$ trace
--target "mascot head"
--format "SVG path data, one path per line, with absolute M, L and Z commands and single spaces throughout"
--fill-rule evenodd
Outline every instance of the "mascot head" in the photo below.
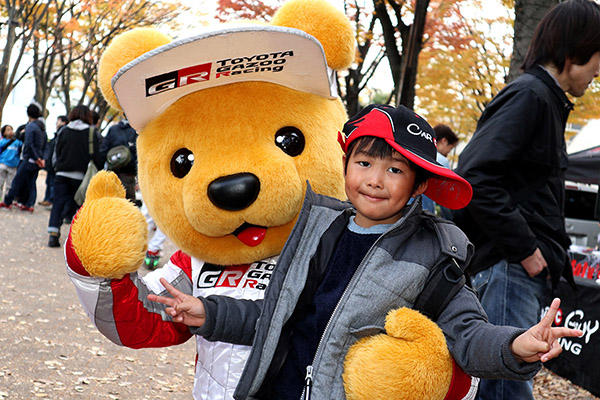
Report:
M 138 132 L 138 175 L 143 198 L 159 227 L 186 253 L 217 265 L 246 263 L 278 254 L 290 232 L 302 205 L 307 180 L 316 192 L 343 198 L 342 156 L 335 139 L 346 118 L 345 110 L 337 95 L 335 70 L 347 67 L 354 57 L 354 37 L 349 21 L 341 12 L 323 0 L 292 0 L 284 5 L 274 17 L 271 25 L 222 28 L 193 37 L 174 41 L 153 29 L 139 28 L 116 37 L 103 55 L 99 68 L 99 83 L 105 97 L 112 106 L 123 111 L 132 127 Z

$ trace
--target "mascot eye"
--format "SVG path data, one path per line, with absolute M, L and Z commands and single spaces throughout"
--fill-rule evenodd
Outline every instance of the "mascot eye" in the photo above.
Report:
M 275 139 L 275 144 L 283 151 L 287 154 L 293 157 L 300 155 L 303 151 L 305 147 L 305 138 L 301 131 L 297 128 L 292 126 L 288 126 L 280 129 L 276 132 Z
M 193 165 L 194 161 L 194 156 L 192 152 L 186 148 L 183 148 L 176 151 L 173 156 L 171 160 L 170 165 L 171 171 L 174 176 L 178 178 L 183 178 L 189 172 Z

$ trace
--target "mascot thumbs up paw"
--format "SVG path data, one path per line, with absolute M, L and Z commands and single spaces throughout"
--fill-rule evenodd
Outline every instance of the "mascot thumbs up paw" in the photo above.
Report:
M 125 274 L 136 271 L 142 263 L 147 245 L 147 229 L 146 222 L 142 214 L 136 206 L 125 198 L 125 191 L 116 174 L 106 171 L 100 171 L 91 181 L 86 194 L 86 201 L 72 224 L 70 236 L 74 249 L 86 271 L 93 276 L 108 278 L 122 278 Z M 89 221 L 94 221 L 94 223 L 85 223 Z

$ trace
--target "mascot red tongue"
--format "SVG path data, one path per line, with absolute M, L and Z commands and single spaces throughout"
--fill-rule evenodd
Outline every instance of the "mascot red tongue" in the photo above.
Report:
M 248 246 L 253 247 L 258 246 L 262 242 L 265 237 L 267 228 L 255 226 L 251 226 L 244 229 L 239 233 L 234 235 L 243 243 Z

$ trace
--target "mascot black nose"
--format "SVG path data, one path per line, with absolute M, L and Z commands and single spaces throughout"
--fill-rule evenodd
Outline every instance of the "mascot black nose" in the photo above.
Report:
M 218 178 L 209 184 L 208 189 L 208 197 L 214 205 L 222 209 L 230 211 L 238 211 L 248 207 L 257 199 L 260 189 L 260 181 L 254 174 L 248 173 L 239 173 Z

